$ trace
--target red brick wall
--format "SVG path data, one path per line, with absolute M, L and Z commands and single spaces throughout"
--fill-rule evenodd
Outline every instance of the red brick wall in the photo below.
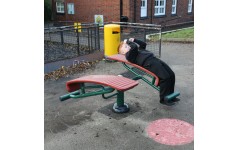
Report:
M 120 0 L 84 0 L 63 0 L 67 2 L 65 2 L 65 14 L 63 15 L 56 14 L 55 7 L 55 1 L 57 0 L 53 0 L 54 2 L 52 3 L 53 7 L 53 11 L 55 20 L 58 21 L 66 21 L 89 22 L 94 22 L 94 16 L 95 14 L 99 15 L 103 15 L 104 19 L 104 22 L 116 21 L 120 21 Z M 166 12 L 165 16 L 161 17 L 158 17 L 154 16 L 154 0 L 147 0 L 147 7 L 148 5 L 147 13 L 148 17 L 144 18 L 140 18 L 140 6 L 141 0 L 123 0 L 123 9 L 122 14 L 123 16 L 127 16 L 129 18 L 128 22 L 146 23 L 159 24 L 163 24 L 164 21 L 166 21 L 166 25 L 176 24 L 178 23 L 182 23 L 195 20 L 194 19 L 194 0 L 193 1 L 193 6 L 192 13 L 188 15 L 187 9 L 188 11 L 188 0 L 177 0 L 177 14 L 175 15 L 171 15 L 172 4 L 172 0 L 166 0 Z M 71 3 L 70 2 L 74 3 L 75 9 L 75 14 L 73 15 L 67 14 L 67 3 Z M 134 7 L 135 1 L 136 3 L 136 12 L 134 12 L 135 8 Z M 172 19 L 178 18 L 176 17 L 181 16 L 181 18 L 174 20 Z M 172 21 L 167 21 L 165 20 L 170 20 Z
M 65 0 L 65 14 L 63 15 L 56 14 L 55 20 L 60 21 L 75 21 L 89 23 L 94 22 L 94 15 L 103 15 L 104 22 L 115 21 L 119 21 L 120 19 L 120 1 L 118 0 L 97 0 L 93 1 L 87 0 Z M 74 3 L 75 14 L 67 14 L 67 3 L 71 3 L 70 2 Z
M 171 13 L 172 7 L 172 0 L 166 0 L 166 7 L 165 16 L 157 17 L 159 16 L 154 16 L 154 0 L 147 0 L 147 18 L 141 18 L 140 15 L 140 4 L 141 0 L 136 0 L 136 14 L 137 14 L 136 18 L 136 22 L 139 23 L 144 23 L 161 24 L 165 21 L 167 22 L 166 25 L 176 24 L 178 23 L 182 23 L 195 20 L 194 19 L 194 0 L 193 1 L 192 13 L 190 14 L 188 14 L 188 0 L 177 0 L 177 11 L 176 9 L 177 14 L 176 15 L 172 15 Z M 178 19 L 174 19 L 178 17 L 179 16 L 181 16 L 182 17 Z M 134 9 L 131 9 L 131 11 L 134 11 Z M 171 21 L 166 21 L 166 20 L 170 20 Z M 151 4 L 152 2 L 152 6 Z

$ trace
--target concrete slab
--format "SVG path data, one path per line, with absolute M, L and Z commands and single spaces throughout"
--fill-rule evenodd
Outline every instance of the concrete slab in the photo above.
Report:
M 168 63 L 174 71 L 176 75 L 176 80 L 175 91 L 178 91 L 182 94 L 178 97 L 182 100 L 177 105 L 170 107 L 159 104 L 159 93 L 142 81 L 140 81 L 138 86 L 126 92 L 125 93 L 125 102 L 129 104 L 131 109 L 130 113 L 122 115 L 114 114 L 111 112 L 110 108 L 116 101 L 115 97 L 106 100 L 99 96 L 90 97 L 79 99 L 72 99 L 62 102 L 58 101 L 60 96 L 66 93 L 65 85 L 66 81 L 85 75 L 102 74 L 113 74 L 115 75 L 122 74 L 126 76 L 128 73 L 121 63 L 101 61 L 93 68 L 85 71 L 79 74 L 72 75 L 67 78 L 63 78 L 56 81 L 45 81 L 44 109 L 45 129 L 44 133 L 45 141 L 45 150 L 120 150 L 124 149 L 137 150 L 142 150 L 146 149 L 151 150 L 155 149 L 168 150 L 189 150 L 194 149 L 194 143 L 192 142 L 188 144 L 175 146 L 160 144 L 149 138 L 145 130 L 149 123 L 156 120 L 166 118 L 172 118 L 185 121 L 193 125 L 194 123 L 194 58 L 193 43 L 186 44 L 176 43 L 162 43 L 162 55 L 161 59 Z

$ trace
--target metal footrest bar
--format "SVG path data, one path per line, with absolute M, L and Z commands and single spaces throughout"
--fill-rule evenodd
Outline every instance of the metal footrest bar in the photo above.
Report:
M 88 87 L 82 84 L 81 83 L 80 89 L 76 91 L 69 93 L 59 97 L 60 100 L 62 101 L 66 100 L 70 98 L 80 98 L 92 96 L 104 94 L 110 93 L 114 91 L 115 89 L 109 87 L 105 87 L 97 85 L 93 86 L 88 86 Z M 91 89 L 94 88 L 102 88 L 99 90 L 90 92 L 86 92 L 85 89 Z
M 114 93 L 114 94 L 107 96 L 104 95 L 106 94 L 102 94 L 102 96 L 104 99 L 108 99 L 117 95 L 119 93 Z
M 179 92 L 175 92 L 169 95 L 165 96 L 165 100 L 169 101 L 170 100 L 174 98 L 175 98 L 181 94 Z

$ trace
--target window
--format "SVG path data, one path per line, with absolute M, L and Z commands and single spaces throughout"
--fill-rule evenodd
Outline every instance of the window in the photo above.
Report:
M 172 10 L 171 14 L 176 14 L 176 10 L 177 0 L 172 0 Z
M 64 3 L 62 2 L 56 2 L 56 9 L 57 13 L 64 13 Z
M 74 14 L 74 3 L 69 3 L 67 4 L 68 14 Z
M 165 15 L 165 12 L 166 0 L 155 0 L 155 11 L 154 15 Z
M 141 17 L 146 17 L 147 15 L 147 0 L 141 0 Z
M 188 0 L 188 13 L 191 13 L 192 11 L 192 0 Z

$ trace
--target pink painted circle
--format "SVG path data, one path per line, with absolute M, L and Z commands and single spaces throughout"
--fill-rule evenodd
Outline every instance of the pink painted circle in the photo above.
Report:
M 157 142 L 162 144 L 169 145 L 183 145 L 189 143 L 191 143 L 194 139 L 194 126 L 184 121 L 183 121 L 176 119 L 159 119 L 161 120 L 157 120 L 150 123 L 146 129 L 146 131 L 150 138 L 151 138 Z

